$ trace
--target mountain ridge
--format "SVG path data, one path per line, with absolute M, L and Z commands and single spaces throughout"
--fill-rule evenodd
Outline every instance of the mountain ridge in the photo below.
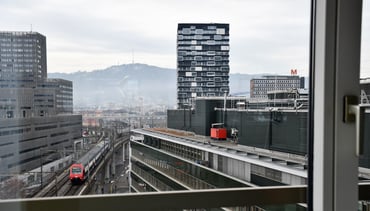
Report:
M 129 106 L 132 105 L 144 104 L 176 106 L 177 80 L 177 73 L 175 69 L 167 68 L 163 68 L 146 64 L 134 63 L 136 64 L 129 64 L 115 65 L 102 69 L 90 71 L 79 71 L 71 73 L 48 73 L 48 78 L 58 78 L 73 81 L 73 94 L 74 106 L 102 106 L 108 103 L 121 104 Z M 249 85 L 250 79 L 267 74 L 248 74 L 236 73 L 230 75 L 229 83 L 230 89 L 230 93 L 249 93 Z

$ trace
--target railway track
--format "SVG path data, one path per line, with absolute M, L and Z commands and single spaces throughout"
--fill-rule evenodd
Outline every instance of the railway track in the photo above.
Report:
M 82 188 L 82 186 L 77 185 L 73 185 L 70 183 L 66 186 L 68 187 L 67 192 L 63 195 L 66 196 L 71 196 L 78 195 L 79 193 Z
M 81 185 L 72 185 L 68 177 L 69 174 L 64 172 L 64 173 L 60 175 L 57 177 L 57 181 L 55 180 L 50 182 L 50 184 L 43 188 L 43 190 L 37 193 L 34 197 L 49 197 L 64 196 L 68 196 L 79 195 L 82 189 L 89 185 L 89 184 L 90 183 L 86 182 Z
M 58 175 L 53 178 L 55 179 L 50 180 L 48 184 L 45 186 L 38 192 L 33 196 L 34 198 L 45 197 L 50 197 L 60 195 L 58 189 L 64 185 L 68 180 L 68 170 L 65 170 Z
M 68 169 L 64 171 L 53 179 L 54 180 L 48 182 L 50 183 L 43 188 L 43 189 L 33 196 L 34 197 L 45 197 L 66 196 L 81 195 L 89 190 L 89 189 L 94 182 L 94 181 L 90 179 L 93 178 L 98 171 L 106 164 L 109 159 L 104 159 L 101 163 L 97 165 L 90 176 L 89 180 L 88 180 L 81 185 L 72 185 L 69 180 L 68 175 L 69 177 L 69 171 Z M 128 141 L 129 137 L 130 136 L 125 136 L 120 138 L 115 141 L 115 146 L 113 147 L 116 147 L 120 144 L 125 141 Z M 105 155 L 109 158 L 112 154 L 112 151 L 109 151 L 107 155 Z
M 59 190 L 59 187 L 63 187 L 68 181 L 68 179 L 67 175 L 63 177 L 62 178 L 60 181 L 56 181 L 54 185 L 54 188 L 52 187 L 48 189 L 48 190 L 43 197 L 45 197 L 60 196 L 61 194 L 61 190 Z

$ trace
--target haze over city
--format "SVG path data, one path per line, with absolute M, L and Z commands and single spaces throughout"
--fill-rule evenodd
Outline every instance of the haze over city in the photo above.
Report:
M 47 36 L 48 64 L 48 72 L 64 72 L 89 71 L 100 69 L 119 64 L 126 64 L 134 62 L 148 64 L 166 68 L 176 68 L 176 28 L 178 23 L 199 22 L 229 23 L 231 35 L 230 40 L 230 73 L 255 73 L 289 74 L 290 69 L 298 69 L 298 74 L 308 76 L 309 63 L 310 1 L 296 1 L 290 0 L 278 1 L 270 0 L 258 1 L 222 0 L 192 1 L 169 0 L 151 1 L 147 0 L 129 1 L 118 1 L 114 0 L 102 1 L 90 0 L 66 1 L 54 0 L 50 1 L 36 0 L 5 0 L 0 2 L 0 11 L 3 17 L 0 21 L 0 26 L 3 30 L 14 31 L 37 31 Z M 362 77 L 369 77 L 370 71 L 369 48 L 363 48 L 362 65 Z M 364 34 L 369 34 L 369 8 L 365 0 L 363 23 Z M 363 46 L 369 46 L 369 36 L 363 36 Z
M 12 21 L 5 19 L 0 19 L 0 26 L 3 30 L 18 31 L 37 31 L 47 36 L 48 63 L 48 72 L 64 72 L 87 71 L 105 68 L 112 65 L 136 62 L 170 68 L 176 68 L 176 31 L 178 23 L 197 22 L 229 23 L 231 35 L 230 40 L 230 67 L 231 73 L 267 73 L 290 74 L 290 68 L 299 69 L 299 74 L 308 75 L 310 7 L 310 1 L 287 1 L 277 2 L 272 0 L 260 1 L 219 0 L 215 1 L 174 1 L 170 0 L 152 1 L 145 0 L 133 1 L 67 1 L 15 0 L 15 1 L 0 1 L 0 11 L 3 17 L 11 17 Z

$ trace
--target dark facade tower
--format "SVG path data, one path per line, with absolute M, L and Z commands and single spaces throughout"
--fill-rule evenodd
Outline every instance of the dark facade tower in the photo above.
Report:
M 178 24 L 177 35 L 177 104 L 179 109 L 188 107 L 193 104 L 193 99 L 197 97 L 204 97 L 223 96 L 229 92 L 229 47 L 229 24 L 220 24 L 216 23 L 202 24 L 183 23 Z

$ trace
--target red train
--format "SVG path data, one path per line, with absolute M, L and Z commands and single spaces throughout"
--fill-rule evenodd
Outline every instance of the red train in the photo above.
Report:
M 99 161 L 109 149 L 110 145 L 110 141 L 108 140 L 104 140 L 106 141 L 102 141 L 97 144 L 88 152 L 75 163 L 71 165 L 69 172 L 69 178 L 72 184 L 82 184 L 87 178 L 90 172 L 89 171 L 93 169 L 99 162 Z
M 71 183 L 76 184 L 84 182 L 86 178 L 86 173 L 83 165 L 81 164 L 75 163 L 77 164 L 72 164 L 70 168 L 70 174 L 69 178 L 71 182 Z

